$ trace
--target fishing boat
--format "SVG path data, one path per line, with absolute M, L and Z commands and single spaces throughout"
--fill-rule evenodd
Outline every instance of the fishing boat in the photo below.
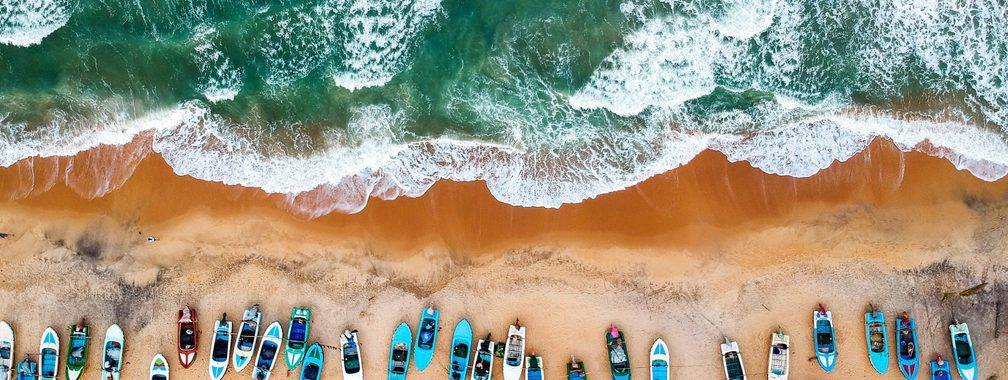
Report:
M 668 380 L 670 376 L 670 366 L 669 368 L 670 358 L 667 346 L 663 340 L 659 338 L 653 344 L 650 351 L 650 380 Z
M 768 380 L 787 380 L 789 375 L 790 357 L 789 336 L 784 334 L 782 328 L 778 326 L 778 331 L 772 334 L 771 342 L 768 361 Z
M 520 324 L 517 319 L 514 324 L 509 326 L 509 331 L 505 346 L 505 354 L 503 360 L 502 374 L 505 380 L 519 380 L 523 371 L 522 370 L 525 354 L 525 338 L 526 328 Z
M 255 304 L 244 311 L 241 324 L 239 328 L 239 334 L 236 340 L 232 355 L 233 359 L 232 362 L 235 371 L 239 372 L 243 370 L 250 361 L 253 355 L 260 327 L 262 315 L 257 304 Z
M 884 313 L 878 310 L 872 304 L 871 311 L 865 313 L 865 332 L 869 358 L 873 367 L 878 373 L 883 374 L 887 373 L 889 362 L 889 351 Z
M 178 311 L 178 355 L 180 363 L 183 368 L 189 368 L 194 361 L 198 345 L 197 315 L 195 310 L 186 305 L 184 309 Z
M 487 334 L 485 338 L 478 341 L 476 353 L 473 362 L 471 380 L 488 380 L 492 377 L 493 360 L 495 349 L 495 343 L 491 339 L 491 335 Z
M 567 377 L 568 380 L 586 380 L 587 378 L 585 370 L 584 363 L 578 360 L 572 355 L 571 358 L 566 367 Z
M 537 356 L 534 352 L 530 356 L 525 357 L 525 380 L 543 380 L 542 356 Z
M 472 338 L 473 340 L 471 325 L 466 319 L 462 319 L 457 323 L 453 332 L 451 351 L 451 365 L 449 369 L 449 380 L 461 380 L 465 378 L 467 372 L 471 350 Z
M 405 380 L 408 369 L 411 351 L 412 337 L 411 329 L 407 323 L 403 322 L 398 325 L 393 335 L 390 346 L 388 376 L 388 380 Z
M 954 361 L 957 369 L 963 380 L 977 380 L 978 376 L 975 353 L 969 330 L 967 324 L 956 321 L 949 326 L 952 342 L 952 346 L 955 359 Z
M 418 371 L 423 371 L 428 367 L 433 357 L 436 345 L 437 332 L 439 321 L 439 311 L 431 307 L 427 307 L 422 313 L 416 337 L 413 355 L 415 365 Z
M 949 362 L 945 361 L 941 355 L 937 355 L 936 360 L 930 362 L 930 366 L 931 380 L 952 380 Z
M 720 345 L 722 356 L 724 371 L 727 380 L 747 380 L 747 376 L 745 370 L 744 365 L 737 342 L 731 341 L 725 336 L 725 342 Z
M 896 323 L 898 351 L 897 356 L 899 367 L 904 377 L 910 380 L 916 379 L 919 367 L 919 359 L 918 355 L 919 349 L 915 321 L 909 317 L 908 313 L 903 313 L 902 318 L 897 318 Z
M 610 365 L 611 373 L 614 380 L 626 380 L 630 379 L 630 369 L 628 353 L 623 332 L 614 325 L 611 324 L 609 329 L 605 335 Z
M 813 316 L 814 328 L 814 341 L 817 360 L 820 366 L 827 372 L 831 371 L 835 368 L 837 360 L 837 354 L 835 340 L 835 335 L 832 314 L 829 310 L 828 312 L 820 303 L 819 310 L 815 311 Z
M 225 312 L 220 320 L 215 321 L 214 334 L 208 368 L 211 380 L 220 380 L 224 375 L 229 365 L 230 359 L 229 351 L 231 344 L 231 338 L 233 323 L 227 319 L 227 315 Z
M 11 380 L 14 365 L 13 361 L 14 349 L 14 334 L 12 329 L 6 321 L 0 321 L 0 380 Z
M 40 379 L 45 380 L 52 380 L 56 379 L 58 373 L 60 345 L 59 337 L 53 328 L 46 328 L 43 333 L 40 343 L 39 369 Z
M 79 380 L 86 366 L 87 360 L 87 353 L 90 339 L 89 334 L 89 327 L 83 317 L 77 324 L 69 327 L 70 335 L 67 352 L 66 369 L 65 368 L 67 380 Z
M 293 308 L 291 315 L 291 320 L 288 327 L 288 337 L 285 347 L 285 361 L 289 370 L 293 370 L 299 366 L 304 357 L 309 335 L 311 312 L 310 308 Z
M 303 365 L 300 374 L 300 380 L 319 380 L 324 366 L 324 354 L 321 345 L 316 342 L 309 347 L 306 352 L 303 359 Z
M 149 380 L 169 380 L 169 369 L 167 361 L 161 353 L 157 353 L 154 357 L 151 362 L 150 367 L 150 375 Z
M 364 374 L 361 370 L 361 343 L 357 339 L 357 331 L 345 330 L 340 338 L 340 352 L 343 357 L 343 380 L 364 380 Z
M 277 355 L 283 343 L 283 331 L 280 323 L 278 321 L 272 323 L 267 327 L 261 340 L 252 373 L 253 379 L 260 380 L 267 380 L 270 376 L 277 360 Z
M 358 339 L 357 331 L 345 330 L 340 339 L 340 345 L 341 349 L 343 378 L 345 380 L 363 380 L 361 352 L 361 348 Z
M 122 364 L 124 345 L 124 337 L 122 329 L 118 325 L 114 324 L 107 329 L 103 346 L 103 363 L 101 375 L 101 380 L 119 380 Z
M 30 358 L 28 354 L 25 354 L 24 359 L 18 363 L 17 380 L 38 380 L 37 371 L 37 364 L 34 360 Z

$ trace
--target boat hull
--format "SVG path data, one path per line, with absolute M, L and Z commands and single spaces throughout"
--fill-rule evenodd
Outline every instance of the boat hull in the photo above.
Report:
M 252 372 L 252 378 L 257 379 L 268 380 L 272 373 L 273 368 L 275 367 L 278 355 L 277 354 L 281 348 L 283 343 L 283 330 L 279 322 L 273 322 L 267 328 L 260 342 L 259 347 Z M 272 350 L 272 355 L 267 354 Z
M 728 380 L 748 380 L 739 348 L 737 342 L 729 341 L 726 338 L 726 342 L 720 345 L 722 355 L 722 359 L 725 377 Z
M 151 362 L 149 374 L 149 380 L 161 379 L 157 376 L 163 376 L 163 379 L 168 380 L 169 378 L 169 369 L 167 361 L 163 355 L 159 353 L 155 355 Z
M 408 324 L 402 322 L 396 329 L 391 340 L 389 356 L 388 380 L 405 380 L 408 372 L 412 347 L 412 333 Z M 403 352 L 397 353 L 397 346 L 406 351 L 404 357 L 396 357 Z
M 789 376 L 790 356 L 790 337 L 781 333 L 774 333 L 772 336 L 768 361 L 768 380 L 787 380 Z
M 289 370 L 294 370 L 300 365 L 306 352 L 307 344 L 309 337 L 311 318 L 311 310 L 308 308 L 293 308 L 291 315 L 291 320 L 288 327 L 288 338 L 284 348 L 285 356 L 285 364 Z
M 502 375 L 505 380 L 519 380 L 522 374 L 525 349 L 525 337 L 526 329 L 524 326 L 510 325 L 508 336 L 505 347 L 505 357 L 502 366 Z
M 473 335 L 471 325 L 466 319 L 462 319 L 456 325 L 453 332 L 451 350 L 451 365 L 449 369 L 449 380 L 461 380 L 465 378 L 468 370 L 469 360 L 472 350 L 472 345 Z
M 432 361 L 436 346 L 437 334 L 439 319 L 439 310 L 432 308 L 427 308 L 422 311 L 413 349 L 413 354 L 414 363 L 418 371 L 424 371 Z
M 89 333 L 89 326 L 83 325 L 79 332 L 76 326 L 69 326 L 70 335 L 67 352 L 66 369 L 66 374 L 67 380 L 79 380 L 87 364 L 87 355 L 90 338 Z M 76 350 L 78 355 L 73 355 Z
M 544 380 L 542 357 L 533 354 L 525 358 L 525 380 Z
M 49 380 L 55 380 L 58 374 L 60 345 L 58 334 L 51 328 L 47 328 L 44 332 L 40 341 L 39 362 L 39 375 L 40 379 Z
M 232 364 L 235 371 L 240 372 L 246 367 L 251 360 L 256 346 L 261 325 L 262 314 L 258 309 L 258 305 L 253 305 L 252 308 L 246 310 L 243 316 L 243 320 L 239 325 L 238 333 L 239 335 L 235 342 L 232 352 Z M 251 332 L 247 341 L 243 348 L 242 337 L 247 328 Z
M 899 318 L 896 322 L 897 357 L 900 370 L 906 379 L 912 380 L 916 378 L 919 371 L 919 350 L 916 327 L 913 319 L 906 320 Z
M 670 369 L 669 364 L 670 357 L 668 351 L 668 347 L 662 339 L 657 339 L 653 344 L 650 351 L 650 380 L 668 380 L 670 375 Z
M 323 369 L 324 369 L 324 353 L 320 344 L 316 342 L 311 345 L 306 351 L 304 356 L 300 374 L 300 380 L 319 380 Z
M 819 311 L 814 311 L 814 318 L 813 316 L 814 327 L 813 332 L 817 362 L 824 371 L 829 372 L 833 370 L 837 363 L 837 353 L 835 341 L 835 333 L 831 311 L 826 311 L 822 313 Z
M 889 350 L 884 313 L 880 311 L 870 312 L 865 314 L 865 327 L 867 350 L 871 364 L 878 373 L 883 374 L 887 372 L 889 364 Z
M 194 362 L 198 346 L 198 323 L 196 310 L 192 309 L 187 306 L 186 308 L 189 312 L 189 317 L 184 317 L 185 310 L 178 310 L 178 335 L 179 339 L 177 352 L 180 364 L 184 368 L 189 368 Z
M 951 361 L 955 363 L 956 368 L 963 380 L 977 380 L 978 376 L 975 353 L 975 348 L 972 342 L 967 323 L 951 324 L 949 327 L 952 339 L 954 356 Z
M 0 358 L 0 364 L 7 370 L 3 371 L 0 371 L 0 380 L 10 380 L 14 369 L 14 332 L 10 325 L 5 321 L 0 321 L 0 349 L 4 349 L 9 351 L 9 358 Z
M 605 333 L 611 373 L 614 380 L 630 380 L 629 357 L 624 333 L 620 330 L 616 330 L 615 326 L 611 326 L 610 330 Z
M 949 362 L 947 361 L 943 361 L 940 363 L 936 360 L 930 362 L 930 380 L 952 380 L 952 375 Z
M 114 324 L 108 328 L 105 336 L 105 340 L 103 346 L 103 363 L 101 377 L 102 380 L 110 379 L 113 380 L 119 380 L 124 350 L 124 337 L 122 329 L 117 325 Z
M 352 331 L 346 330 L 340 338 L 341 358 L 341 368 L 343 372 L 343 380 L 363 380 L 362 363 L 362 356 L 361 347 L 356 330 Z M 355 359 L 350 357 L 355 355 Z M 351 361 L 355 363 L 348 363 Z
M 477 349 L 473 361 L 470 380 L 490 380 L 493 372 L 493 367 L 495 347 L 495 343 L 491 341 L 480 339 L 477 344 Z M 480 369 L 481 366 L 485 371 Z
M 225 320 L 219 320 L 215 322 L 215 328 L 214 341 L 212 345 L 208 367 L 211 380 L 220 380 L 225 374 L 230 363 L 230 352 L 228 351 L 231 345 L 231 337 L 233 325 L 232 322 Z M 220 352 L 218 351 L 223 350 L 223 358 L 216 357 L 215 353 Z

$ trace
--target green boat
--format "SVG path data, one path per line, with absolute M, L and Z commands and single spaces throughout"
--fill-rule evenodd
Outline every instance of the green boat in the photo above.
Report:
M 624 337 L 623 332 L 614 325 L 610 325 L 610 329 L 606 334 L 606 340 L 610 361 L 612 376 L 614 380 L 630 380 L 630 368 L 627 347 Z
M 87 362 L 87 354 L 89 338 L 89 327 L 85 322 L 83 318 L 79 323 L 69 327 L 70 333 L 65 372 L 67 380 L 77 380 L 81 377 Z
M 293 308 L 291 315 L 291 319 L 288 330 L 288 338 L 285 347 L 285 352 L 286 364 L 289 370 L 294 370 L 300 365 L 304 358 L 309 334 L 309 329 L 311 314 L 310 308 Z

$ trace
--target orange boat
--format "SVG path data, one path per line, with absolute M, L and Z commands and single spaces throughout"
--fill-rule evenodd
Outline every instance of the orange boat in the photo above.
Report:
M 195 310 L 186 305 L 184 309 L 178 311 L 178 354 L 181 366 L 187 368 L 192 364 L 195 358 L 198 345 L 198 341 L 197 318 Z

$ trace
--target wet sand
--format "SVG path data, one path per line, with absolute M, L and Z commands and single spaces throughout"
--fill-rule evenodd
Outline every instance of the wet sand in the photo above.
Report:
M 0 210 L 0 231 L 13 234 L 0 242 L 5 261 L 0 268 L 0 307 L 17 332 L 16 357 L 35 351 L 44 326 L 68 326 L 81 315 L 89 316 L 99 341 L 109 323 L 119 322 L 127 333 L 125 379 L 145 377 L 150 358 L 159 350 L 171 359 L 173 379 L 205 379 L 213 320 L 225 311 L 234 319 L 253 301 L 264 306 L 264 322 L 287 319 L 291 306 L 304 305 L 315 309 L 312 338 L 334 346 L 345 326 L 357 328 L 364 343 L 365 378 L 385 378 L 390 334 L 400 320 L 416 325 L 422 307 L 432 303 L 442 310 L 442 329 L 434 364 L 422 374 L 410 369 L 410 379 L 445 378 L 451 329 L 460 317 L 470 318 L 477 336 L 491 332 L 502 341 L 509 322 L 519 317 L 528 327 L 528 345 L 544 356 L 548 378 L 561 378 L 569 354 L 585 359 L 592 378 L 608 378 L 603 333 L 611 321 L 627 332 L 635 378 L 646 378 L 647 352 L 654 338 L 662 337 L 670 346 L 674 379 L 722 379 L 718 346 L 724 335 L 739 340 L 751 378 L 765 376 L 770 333 L 780 325 L 792 336 L 792 379 L 876 378 L 866 354 L 862 316 L 869 303 L 877 303 L 890 319 L 905 309 L 918 320 L 922 356 L 951 355 L 947 324 L 955 316 L 970 323 L 983 377 L 1008 374 L 1005 328 L 995 340 L 994 306 L 1006 301 L 1008 181 L 984 182 L 942 160 L 919 153 L 901 153 L 885 141 L 808 179 L 768 175 L 744 163 L 730 163 L 718 152 L 706 152 L 687 165 L 622 191 L 558 209 L 518 208 L 497 202 L 482 183 L 439 183 L 419 199 L 373 200 L 362 213 L 309 219 L 291 210 L 310 204 L 316 194 L 304 194 L 292 205 L 285 196 L 176 176 L 158 155 L 145 151 L 142 139 L 125 147 L 104 147 L 72 157 L 27 160 L 0 172 Z M 834 373 L 824 375 L 812 358 L 811 313 L 820 301 L 835 312 L 841 361 Z M 195 366 L 184 371 L 173 357 L 175 311 L 186 302 L 199 310 L 204 334 Z M 942 293 L 962 290 L 982 282 L 990 284 L 976 295 L 943 300 Z M 325 378 L 339 379 L 338 351 L 328 351 Z M 893 358 L 886 378 L 901 378 Z M 91 360 L 87 375 L 98 377 L 98 360 Z M 248 377 L 245 373 L 229 372 L 225 379 Z

